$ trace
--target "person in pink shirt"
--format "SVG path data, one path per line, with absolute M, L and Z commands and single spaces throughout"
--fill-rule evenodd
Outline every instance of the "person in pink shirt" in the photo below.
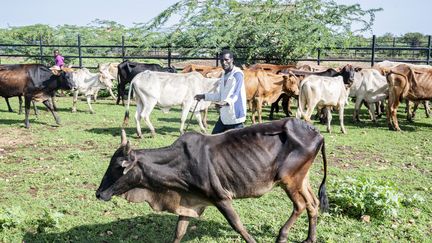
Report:
M 57 50 L 54 50 L 55 66 L 56 67 L 58 67 L 58 69 L 62 69 L 65 63 L 64 62 L 64 58 L 59 52 L 59 50 L 55 49 Z

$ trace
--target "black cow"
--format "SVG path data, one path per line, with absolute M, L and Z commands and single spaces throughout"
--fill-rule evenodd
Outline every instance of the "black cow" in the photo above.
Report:
M 118 96 L 116 104 L 120 104 L 120 98 L 124 106 L 124 99 L 126 84 L 130 83 L 137 74 L 146 70 L 155 71 L 166 72 L 177 73 L 176 69 L 169 67 L 163 67 L 158 64 L 149 64 L 134 62 L 130 62 L 128 59 L 118 65 L 118 84 L 117 89 L 118 87 Z
M 61 89 L 69 90 L 73 88 L 73 83 L 69 74 L 62 71 L 54 71 L 43 65 L 39 64 L 14 64 L 10 65 L 0 65 L 0 96 L 6 97 L 10 97 L 23 95 L 25 99 L 25 127 L 29 128 L 29 122 L 28 118 L 29 114 L 30 104 L 32 100 L 42 100 L 46 107 L 50 110 L 54 117 L 57 124 L 60 124 L 60 120 L 55 112 L 51 103 L 48 99 L 54 96 L 56 90 Z
M 294 209 L 289 219 L 280 230 L 277 242 L 286 242 L 288 231 L 305 208 L 309 218 L 309 230 L 307 242 L 316 242 L 316 230 L 318 206 L 323 210 L 328 210 L 328 202 L 325 190 L 326 170 L 327 164 L 325 152 L 324 139 L 312 125 L 295 118 L 290 118 L 268 123 L 253 125 L 246 128 L 233 130 L 217 135 L 206 135 L 194 132 L 186 133 L 180 137 L 170 146 L 158 149 L 146 149 L 132 150 L 123 129 L 121 145 L 113 155 L 107 170 L 96 193 L 96 198 L 108 201 L 114 195 L 120 195 L 133 202 L 147 201 L 155 211 L 168 211 L 179 215 L 174 242 L 180 242 L 186 231 L 190 217 L 199 217 L 208 205 L 216 206 L 235 230 L 248 242 L 255 242 L 242 224 L 232 205 L 232 200 L 236 199 L 262 196 L 276 185 L 282 187 L 294 204 Z M 308 172 L 320 148 L 323 155 L 324 175 L 319 192 L 320 201 L 314 195 L 309 183 Z

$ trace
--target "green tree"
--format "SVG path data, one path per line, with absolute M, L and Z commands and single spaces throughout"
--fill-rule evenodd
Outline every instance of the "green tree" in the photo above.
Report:
M 351 5 L 339 5 L 331 0 L 301 0 L 294 2 L 290 1 L 262 0 L 241 1 L 235 0 L 182 0 L 173 5 L 145 25 L 145 31 L 165 29 L 167 42 L 177 46 L 194 46 L 194 48 L 188 49 L 188 53 L 202 53 L 204 47 L 215 47 L 214 51 L 208 51 L 209 55 L 213 56 L 215 51 L 224 47 L 229 47 L 233 49 L 237 46 L 243 46 L 249 48 L 235 50 L 250 61 L 255 57 L 270 59 L 279 59 L 286 63 L 299 58 L 312 55 L 317 48 L 349 45 L 351 37 L 357 32 L 352 30 L 353 23 L 359 23 L 361 27 L 358 31 L 364 31 L 371 28 L 377 9 L 363 10 L 359 4 Z M 177 24 L 169 24 L 171 18 L 178 18 Z
M 402 36 L 402 40 L 410 46 L 413 47 L 418 47 L 424 44 L 426 39 L 424 35 L 422 33 L 416 32 L 411 32 L 407 33 Z

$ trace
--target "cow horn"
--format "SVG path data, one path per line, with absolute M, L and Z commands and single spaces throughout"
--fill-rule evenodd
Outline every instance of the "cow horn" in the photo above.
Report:
M 122 128 L 121 131 L 121 146 L 126 146 L 128 141 L 127 140 L 126 133 L 124 128 Z

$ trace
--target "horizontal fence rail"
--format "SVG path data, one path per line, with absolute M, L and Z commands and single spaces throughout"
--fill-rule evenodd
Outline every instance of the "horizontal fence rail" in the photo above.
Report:
M 55 48 L 67 48 L 76 50 L 77 55 L 64 55 L 65 59 L 77 59 L 79 68 L 84 67 L 83 60 L 88 59 L 119 59 L 123 60 L 130 59 L 152 59 L 166 62 L 168 66 L 171 66 L 173 61 L 196 60 L 214 60 L 217 67 L 218 63 L 218 53 L 215 47 L 202 48 L 209 50 L 206 55 L 196 55 L 184 56 L 174 50 L 194 48 L 190 46 L 177 47 L 169 46 L 163 46 L 153 47 L 145 51 L 147 55 L 127 55 L 127 50 L 134 52 L 140 52 L 143 48 L 137 45 L 125 45 L 124 36 L 121 40 L 121 45 L 82 45 L 80 34 L 77 37 L 77 45 L 53 45 L 43 44 L 41 36 L 39 44 L 0 44 L 0 65 L 2 56 L 10 58 L 14 57 L 29 58 L 33 58 L 43 64 L 47 64 L 49 60 L 53 60 L 53 56 L 44 54 L 48 47 L 51 51 Z M 316 57 L 301 58 L 296 61 L 315 61 L 318 65 L 322 62 L 363 62 L 368 63 L 372 66 L 377 62 L 385 60 L 413 63 L 420 63 L 431 64 L 431 35 L 427 36 L 427 47 L 421 47 L 417 46 L 409 47 L 404 47 L 396 46 L 395 38 L 390 46 L 385 46 L 377 45 L 375 34 L 367 46 L 326 48 L 318 48 L 316 51 Z M 19 53 L 21 48 L 35 48 L 32 54 L 25 54 Z M 263 61 L 278 62 L 279 59 L 253 58 L 254 61 Z M 110 54 L 103 54 L 97 53 L 99 49 L 111 48 Z M 235 59 L 238 61 L 246 61 L 246 58 L 239 56 Z M 5 53 L 10 49 L 18 53 Z M 93 50 L 94 55 L 88 54 L 89 50 Z M 249 47 L 238 47 L 238 49 L 243 49 Z M 333 52 L 340 52 L 338 55 Z M 96 68 L 94 67 L 86 66 L 89 68 Z

